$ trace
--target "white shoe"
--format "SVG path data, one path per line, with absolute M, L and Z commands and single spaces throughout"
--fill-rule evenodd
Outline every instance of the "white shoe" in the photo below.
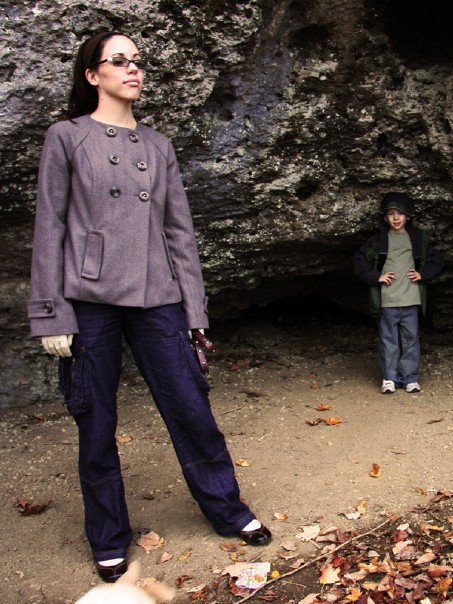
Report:
M 411 383 L 406 386 L 406 392 L 411 393 L 417 393 L 421 391 L 421 387 L 420 387 L 419 383 L 415 382 L 416 383 Z
M 393 381 L 391 380 L 386 380 L 384 379 L 382 383 L 381 389 L 381 393 L 384 394 L 391 394 L 395 392 L 395 385 Z

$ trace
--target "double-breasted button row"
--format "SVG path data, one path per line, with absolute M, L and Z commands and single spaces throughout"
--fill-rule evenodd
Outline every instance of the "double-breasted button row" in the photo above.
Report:
M 111 126 L 110 126 L 106 128 L 105 132 L 107 136 L 112 138 L 117 136 L 117 132 L 115 128 Z M 138 135 L 132 132 L 129 134 L 129 138 L 131 142 L 136 143 L 139 141 Z
M 120 163 L 120 159 L 118 156 L 114 155 L 110 155 L 109 158 L 110 163 L 114 165 L 118 165 Z M 147 166 L 146 162 L 142 161 L 139 161 L 136 165 L 139 171 L 145 171 L 147 170 Z
M 112 187 L 110 190 L 110 195 L 114 198 L 119 198 L 122 193 L 121 189 L 117 187 Z M 141 191 L 138 196 L 140 200 L 144 202 L 148 202 L 150 198 L 150 194 L 146 191 Z

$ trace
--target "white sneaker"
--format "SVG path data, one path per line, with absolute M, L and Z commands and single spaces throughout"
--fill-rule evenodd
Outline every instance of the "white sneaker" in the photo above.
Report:
M 406 392 L 411 393 L 417 393 L 421 391 L 421 387 L 420 387 L 419 383 L 415 382 L 416 383 L 411 383 L 406 386 Z
M 391 394 L 395 392 L 395 385 L 393 381 L 391 380 L 386 380 L 384 379 L 382 383 L 381 389 L 381 393 L 384 394 Z

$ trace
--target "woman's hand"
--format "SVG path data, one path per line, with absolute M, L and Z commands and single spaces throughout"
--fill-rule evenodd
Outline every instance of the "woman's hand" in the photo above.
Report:
M 43 337 L 41 340 L 42 345 L 47 353 L 53 355 L 63 357 L 68 357 L 72 356 L 70 348 L 73 338 L 73 334 L 67 334 L 69 335 L 47 336 Z
M 382 274 L 379 280 L 380 283 L 384 283 L 387 286 L 391 286 L 392 283 L 395 278 L 395 273 L 393 272 L 387 272 L 383 274 Z

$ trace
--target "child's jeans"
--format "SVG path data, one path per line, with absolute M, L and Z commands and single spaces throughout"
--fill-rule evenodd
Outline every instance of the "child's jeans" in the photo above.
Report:
M 419 329 L 419 305 L 403 307 L 386 307 L 381 309 L 379 327 L 379 357 L 381 374 L 383 379 L 392 380 L 396 386 L 404 387 L 408 384 L 418 382 L 418 375 L 420 360 Z

